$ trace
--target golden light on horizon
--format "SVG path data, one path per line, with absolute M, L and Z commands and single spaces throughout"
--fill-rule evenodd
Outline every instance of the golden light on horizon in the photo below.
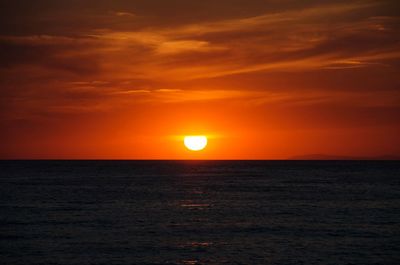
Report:
M 204 149 L 207 145 L 207 137 L 202 135 L 197 135 L 195 136 L 185 136 L 184 139 L 184 144 L 189 150 L 194 151 L 199 151 Z

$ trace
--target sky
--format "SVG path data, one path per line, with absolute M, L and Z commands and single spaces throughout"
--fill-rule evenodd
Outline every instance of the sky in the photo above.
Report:
M 283 159 L 293 156 L 311 154 L 358 156 L 400 155 L 400 1 L 370 0 L 366 1 L 316 0 L 303 1 L 287 0 L 208 0 L 197 1 L 177 0 L 68 0 L 0 1 L 0 158 L 7 159 Z M 209 143 L 204 151 L 192 152 L 184 147 L 182 140 L 183 135 L 207 135 Z

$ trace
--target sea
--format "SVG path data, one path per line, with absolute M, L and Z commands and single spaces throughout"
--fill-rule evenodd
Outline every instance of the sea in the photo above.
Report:
M 208 264 L 270 264 L 295 265 L 302 264 L 400 265 L 400 161 L 0 161 L 0 264 L 11 265 L 47 264 L 54 265 L 121 265 L 180 264 L 185 265 Z

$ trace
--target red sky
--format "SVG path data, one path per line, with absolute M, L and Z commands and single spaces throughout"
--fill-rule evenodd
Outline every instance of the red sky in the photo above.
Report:
M 2 1 L 0 12 L 0 158 L 105 159 L 280 159 L 292 156 L 317 153 L 354 156 L 400 155 L 400 7 L 397 1 L 317 1 L 271 0 L 216 0 L 191 1 L 183 0 L 85 1 L 40 0 L 36 1 Z M 190 134 L 209 135 L 209 146 L 203 151 L 194 153 L 184 149 L 181 136 Z

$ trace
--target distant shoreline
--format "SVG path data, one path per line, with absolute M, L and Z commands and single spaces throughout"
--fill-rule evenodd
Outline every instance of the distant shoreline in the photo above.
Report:
M 400 156 L 392 155 L 387 155 L 368 157 L 348 156 L 333 155 L 317 154 L 309 154 L 311 155 L 306 155 L 294 156 L 287 159 L 290 160 L 308 160 L 312 161 L 325 160 L 348 161 L 346 160 L 374 161 L 384 161 L 386 160 L 391 161 L 396 160 L 400 160 Z

